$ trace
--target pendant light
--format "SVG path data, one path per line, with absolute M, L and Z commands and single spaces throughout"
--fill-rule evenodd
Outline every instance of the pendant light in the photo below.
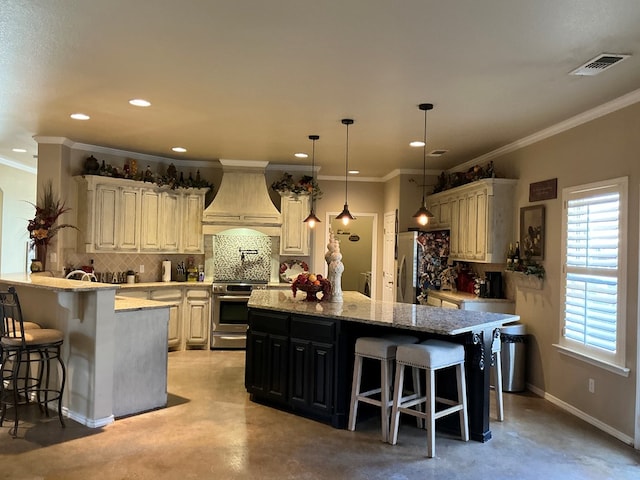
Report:
M 311 201 L 311 205 L 310 212 L 308 216 L 303 222 L 308 224 L 309 228 L 313 229 L 317 223 L 321 222 L 317 217 L 314 210 L 315 202 L 315 141 L 321 138 L 317 135 L 309 135 L 308 139 L 312 140 L 312 182 Z
M 427 139 L 426 135 L 427 125 L 427 111 L 433 109 L 433 104 L 427 103 L 423 103 L 418 106 L 420 110 L 424 111 L 424 125 L 423 148 L 423 169 L 422 192 L 422 202 L 421 206 L 413 216 L 421 226 L 426 226 L 431 218 L 434 216 L 426 207 L 425 195 L 426 181 L 426 159 L 427 155 L 426 146 Z
M 348 224 L 350 220 L 355 220 L 356 218 L 349 212 L 348 205 L 347 191 L 348 163 L 349 139 L 349 125 L 353 125 L 354 121 L 353 119 L 342 119 L 341 122 L 342 124 L 346 125 L 346 144 L 345 167 L 345 202 L 343 211 L 336 217 L 337 220 L 341 220 L 344 225 Z

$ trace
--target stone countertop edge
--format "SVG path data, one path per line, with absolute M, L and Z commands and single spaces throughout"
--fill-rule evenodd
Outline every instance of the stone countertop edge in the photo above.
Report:
M 115 304 L 114 308 L 116 313 L 130 311 L 146 310 L 151 309 L 168 308 L 172 305 L 170 303 L 152 300 L 134 298 L 124 297 L 116 295 L 115 298 Z
M 161 288 L 170 288 L 183 287 L 196 288 L 211 289 L 212 287 L 211 283 L 203 282 L 184 282 L 173 281 L 169 282 L 142 282 L 130 284 L 129 283 L 117 284 L 113 285 L 124 290 L 128 289 Z
M 253 290 L 248 303 L 249 308 L 258 308 L 283 312 L 344 320 L 443 335 L 456 335 L 497 328 L 505 324 L 518 321 L 520 315 L 483 312 L 443 308 L 412 304 L 377 301 L 353 291 L 343 292 L 343 302 L 308 302 L 304 300 L 305 294 L 301 292 L 294 298 L 291 291 L 277 290 Z
M 0 285 L 15 286 L 26 286 L 55 291 L 82 292 L 102 290 L 114 290 L 119 288 L 119 285 L 77 280 L 69 280 L 61 278 L 17 273 L 19 274 L 4 274 L 0 279 Z
M 429 290 L 427 295 L 431 295 L 436 298 L 453 301 L 458 303 L 467 302 L 490 303 L 513 303 L 513 300 L 502 298 L 490 298 L 480 297 L 474 294 L 465 292 L 460 292 L 437 290 Z

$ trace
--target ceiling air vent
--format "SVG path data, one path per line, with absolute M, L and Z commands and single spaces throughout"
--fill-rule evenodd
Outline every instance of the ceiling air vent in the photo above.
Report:
M 601 54 L 569 73 L 570 75 L 593 76 L 598 74 L 627 58 L 631 55 L 617 54 Z
M 432 157 L 436 157 L 444 155 L 449 150 L 432 150 L 428 155 Z

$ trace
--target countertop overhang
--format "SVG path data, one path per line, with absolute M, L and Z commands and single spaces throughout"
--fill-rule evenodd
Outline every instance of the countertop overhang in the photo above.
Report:
M 4 274 L 0 279 L 0 285 L 30 286 L 55 291 L 82 292 L 102 290 L 114 290 L 120 287 L 118 284 L 112 284 L 68 279 L 38 275 L 33 275 L 21 273 L 15 274 Z
M 386 326 L 442 335 L 456 335 L 497 328 L 505 324 L 517 321 L 521 318 L 517 315 L 451 309 L 412 304 L 378 301 L 356 292 L 343 292 L 343 302 L 307 302 L 302 291 L 294 299 L 293 292 L 285 290 L 253 290 L 248 303 L 249 308 L 263 309 L 311 316 L 332 318 L 381 326 Z

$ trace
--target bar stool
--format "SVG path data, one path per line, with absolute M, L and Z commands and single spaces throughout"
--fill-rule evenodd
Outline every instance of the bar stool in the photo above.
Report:
M 0 311 L 2 315 L 0 349 L 2 356 L 0 370 L 0 427 L 3 423 L 6 415 L 7 406 L 14 407 L 14 425 L 10 432 L 13 437 L 17 437 L 18 423 L 18 405 L 27 404 L 34 398 L 40 409 L 48 416 L 48 402 L 58 401 L 58 415 L 61 425 L 65 426 L 62 416 L 62 399 L 66 378 L 66 369 L 61 357 L 61 348 L 63 341 L 63 333 L 55 329 L 27 328 L 29 322 L 24 322 L 17 293 L 11 286 L 7 291 L 0 291 Z M 51 360 L 57 360 L 60 369 L 59 388 L 52 383 Z
M 367 403 L 381 408 L 381 423 L 382 441 L 387 442 L 389 434 L 389 419 L 392 403 L 392 378 L 397 346 L 403 344 L 414 344 L 418 342 L 418 338 L 412 336 L 399 334 L 380 337 L 361 337 L 356 340 L 355 349 L 355 358 L 352 385 L 348 429 L 354 432 L 356 423 L 358 406 L 359 402 Z M 380 387 L 369 390 L 365 392 L 361 392 L 362 367 L 364 358 L 380 361 Z
M 426 420 L 427 438 L 427 457 L 432 458 L 435 454 L 435 420 L 454 413 L 459 412 L 461 439 L 466 442 L 469 438 L 466 388 L 464 370 L 464 363 L 465 355 L 464 346 L 440 340 L 432 339 L 416 345 L 402 345 L 397 348 L 396 359 L 396 369 L 390 439 L 392 446 L 397 443 L 400 413 L 405 413 Z M 439 369 L 455 366 L 457 382 L 457 401 L 436 396 L 435 374 Z M 426 370 L 426 393 L 424 397 L 418 392 L 414 392 L 408 395 L 403 396 L 404 374 L 406 366 Z M 448 408 L 436 411 L 436 403 L 448 405 Z M 423 402 L 426 407 L 424 413 L 419 409 Z
M 492 385 L 495 391 L 496 402 L 497 420 L 501 422 L 504 420 L 503 388 L 502 381 L 501 343 L 500 330 L 498 328 L 494 334 L 492 345 L 492 354 L 493 358 L 492 367 L 492 372 L 495 379 L 495 385 Z

